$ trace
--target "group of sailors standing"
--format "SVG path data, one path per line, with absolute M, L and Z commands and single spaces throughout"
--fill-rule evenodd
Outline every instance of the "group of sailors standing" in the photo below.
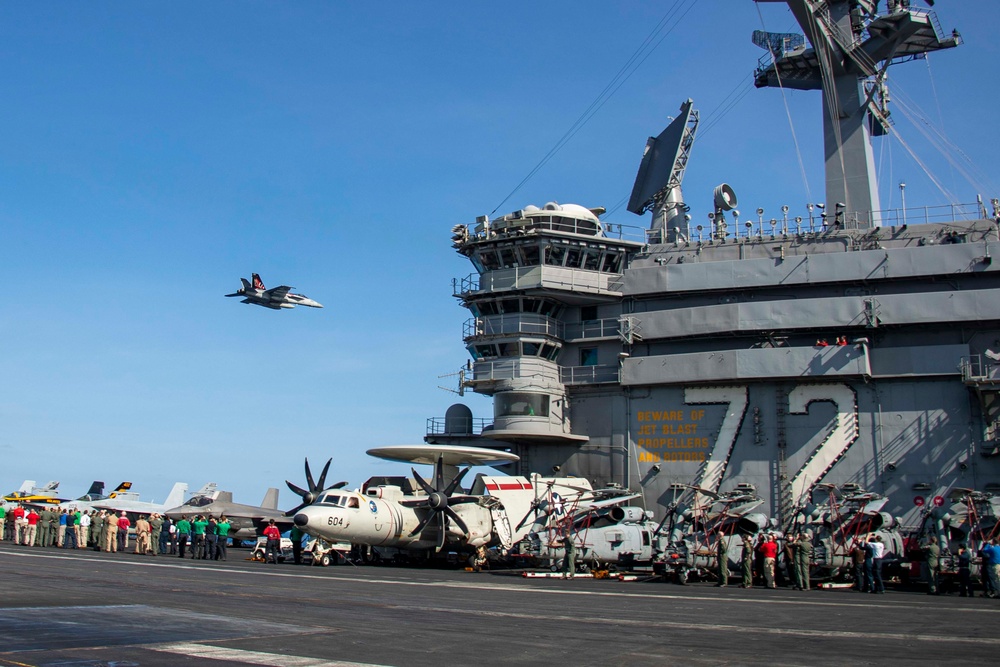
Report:
M 39 510 L 19 504 L 9 511 L 0 506 L 0 539 L 27 546 L 67 548 L 92 548 L 97 551 L 114 552 L 127 552 L 131 541 L 130 529 L 135 534 L 133 554 L 187 556 L 190 547 L 190 557 L 209 560 L 226 560 L 231 523 L 224 517 L 183 517 L 176 522 L 158 513 L 139 515 L 133 526 L 125 511 L 43 508 Z

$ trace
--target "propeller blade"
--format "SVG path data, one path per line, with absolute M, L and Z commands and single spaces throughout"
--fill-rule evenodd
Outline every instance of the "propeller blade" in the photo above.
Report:
M 427 499 L 411 499 L 409 500 L 402 500 L 398 501 L 400 505 L 407 507 L 428 507 Z
M 440 552 L 446 543 L 446 519 L 444 514 L 440 512 L 435 512 L 434 516 L 439 518 L 438 539 L 438 543 L 436 548 L 436 552 Z
M 323 489 L 326 477 L 333 459 L 331 457 L 326 463 L 322 471 L 318 481 L 317 486 L 313 490 L 318 491 Z
M 304 498 L 308 492 L 301 488 L 286 480 L 286 484 L 291 491 L 299 496 Z
M 343 488 L 347 486 L 349 482 L 345 481 L 341 481 L 329 487 L 329 490 L 334 490 Z
M 420 534 L 426 527 L 430 520 L 437 516 L 437 512 L 429 512 L 427 516 L 423 519 L 418 524 L 410 534 L 411 537 Z
M 443 455 L 439 455 L 438 459 L 435 466 L 435 490 L 442 490 L 445 486 L 444 484 Z
M 289 511 L 285 512 L 285 516 L 293 516 L 297 513 L 302 509 L 307 506 L 307 503 L 302 503 L 297 506 Z
M 428 484 L 413 467 L 411 470 L 415 479 L 418 483 L 422 490 L 429 495 L 435 492 L 435 489 Z
M 314 490 L 316 487 L 314 480 L 312 476 L 308 460 L 306 457 L 305 462 L 305 474 L 307 482 L 308 487 L 310 491 Z
M 475 496 L 461 495 L 463 496 L 456 496 L 448 498 L 448 504 L 452 505 L 468 503 L 474 503 L 479 502 L 479 497 Z
M 443 511 L 462 531 L 464 536 L 467 538 L 469 537 L 469 531 L 467 526 L 460 516 L 450 507 L 446 507 Z
M 452 494 L 460 484 L 463 478 L 470 469 L 471 468 L 465 468 L 454 478 L 445 490 L 443 494 L 449 498 Z

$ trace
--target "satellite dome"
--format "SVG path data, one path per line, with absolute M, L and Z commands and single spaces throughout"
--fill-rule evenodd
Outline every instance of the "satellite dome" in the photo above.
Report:
M 589 220 L 595 222 L 599 222 L 599 218 L 593 213 L 593 211 L 583 206 L 575 204 L 566 204 L 559 207 L 563 212 L 568 214 L 575 218 Z

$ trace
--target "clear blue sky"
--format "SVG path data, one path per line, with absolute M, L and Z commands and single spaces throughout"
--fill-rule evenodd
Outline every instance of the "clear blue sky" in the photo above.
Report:
M 0 490 L 15 489 L 23 479 L 60 480 L 64 494 L 81 495 L 91 480 L 131 480 L 146 499 L 162 500 L 173 481 L 217 482 L 242 501 L 258 502 L 269 485 L 282 487 L 282 507 L 294 504 L 282 480 L 302 481 L 301 460 L 334 458 L 332 477 L 358 485 L 368 477 L 407 469 L 365 456 L 370 446 L 421 443 L 428 417 L 441 417 L 457 396 L 438 389 L 468 359 L 460 337 L 467 314 L 452 296 L 452 281 L 473 270 L 450 246 L 450 227 L 494 210 L 575 123 L 671 8 L 684 18 L 574 136 L 498 213 L 552 200 L 607 207 L 611 223 L 648 224 L 623 210 L 646 138 L 659 132 L 684 99 L 692 96 L 704 119 L 683 189 L 697 219 L 709 211 L 712 187 L 725 180 L 736 188 L 744 211 L 792 206 L 793 214 L 823 197 L 818 93 L 788 93 L 811 190 L 804 186 L 779 90 L 752 91 L 725 115 L 716 112 L 729 94 L 746 86 L 761 51 L 749 42 L 753 29 L 798 29 L 784 6 L 746 1 L 554 2 L 331 2 L 3 3 L 0 8 L 0 269 L 6 294 L 0 324 Z M 941 25 L 962 31 L 964 47 L 889 70 L 895 95 L 917 105 L 979 171 L 971 185 L 900 116 L 899 132 L 959 201 L 997 195 L 999 2 L 938 2 Z M 887 171 L 882 204 L 898 204 L 897 181 L 906 179 L 909 206 L 943 201 L 899 143 L 875 151 Z M 271 286 L 285 282 L 327 307 L 275 312 L 225 298 L 254 270 Z M 492 415 L 487 398 L 466 396 L 476 416 Z

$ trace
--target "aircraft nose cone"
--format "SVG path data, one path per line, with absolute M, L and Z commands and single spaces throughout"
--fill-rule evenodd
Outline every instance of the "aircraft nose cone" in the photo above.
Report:
M 293 518 L 293 522 L 296 526 L 301 528 L 306 526 L 308 524 L 309 516 L 303 513 L 297 513 Z

